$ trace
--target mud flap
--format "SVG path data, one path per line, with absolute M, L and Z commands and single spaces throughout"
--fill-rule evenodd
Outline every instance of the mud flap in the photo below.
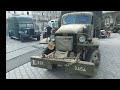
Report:
M 84 75 L 93 76 L 96 74 L 96 71 L 94 63 L 82 61 L 79 61 L 79 62 L 66 67 L 65 66 L 65 71 L 71 73 L 79 73 Z

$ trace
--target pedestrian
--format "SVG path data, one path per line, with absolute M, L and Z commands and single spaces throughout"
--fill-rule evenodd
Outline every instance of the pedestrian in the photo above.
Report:
M 47 38 L 50 37 L 52 28 L 48 25 L 46 28 L 47 30 Z
M 47 29 L 45 25 L 44 30 L 43 34 L 44 32 L 43 37 L 44 38 L 48 37 L 47 36 Z

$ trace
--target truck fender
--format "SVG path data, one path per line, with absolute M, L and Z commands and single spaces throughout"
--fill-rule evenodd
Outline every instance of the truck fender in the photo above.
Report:
M 92 44 L 95 46 L 99 47 L 100 43 L 99 39 L 97 38 L 93 38 L 92 40 Z

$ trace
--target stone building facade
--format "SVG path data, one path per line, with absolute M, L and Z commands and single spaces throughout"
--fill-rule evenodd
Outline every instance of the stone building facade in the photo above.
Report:
M 118 22 L 120 22 L 120 11 L 115 11 L 113 12 L 108 12 L 103 14 L 104 26 L 105 29 L 110 27 L 110 25 L 114 25 Z M 112 28 L 111 29 L 112 31 Z
M 51 19 L 59 18 L 61 14 L 61 11 L 32 11 L 32 15 L 33 19 L 37 26 L 38 25 L 39 26 L 39 30 L 42 31 L 43 31 L 45 26 L 48 25 L 48 21 L 53 20 Z

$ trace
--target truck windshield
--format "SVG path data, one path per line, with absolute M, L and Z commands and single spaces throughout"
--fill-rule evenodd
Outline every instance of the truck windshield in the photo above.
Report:
M 70 15 L 69 16 L 63 17 L 63 24 L 89 24 L 90 22 L 90 16 L 84 15 L 73 15 L 75 16 Z
M 27 28 L 25 27 L 29 28 L 33 28 L 33 24 L 29 24 L 25 23 L 27 24 L 23 23 L 25 24 L 21 23 L 23 24 L 19 24 L 19 28 Z

